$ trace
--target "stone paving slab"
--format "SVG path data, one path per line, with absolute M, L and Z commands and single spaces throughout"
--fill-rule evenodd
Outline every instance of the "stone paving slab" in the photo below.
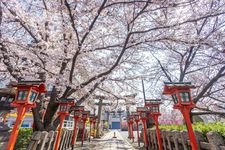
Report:
M 76 148 L 73 150 L 137 150 L 126 140 L 125 140 L 119 132 L 115 130 L 116 131 L 111 131 L 107 133 L 100 139 L 92 139 L 91 142 L 89 142 L 85 141 L 83 147 L 79 146 L 82 144 L 79 142 L 76 144 Z M 114 137 L 114 132 L 116 136 L 116 138 L 114 138 Z
M 126 131 L 119 131 L 121 135 L 122 135 L 125 140 L 126 138 L 126 142 L 127 141 L 136 149 L 142 150 L 146 150 L 145 146 L 144 148 L 144 143 L 142 142 L 140 142 L 140 148 L 138 145 L 137 137 L 137 133 L 138 132 L 134 131 L 134 142 L 131 138 L 131 141 L 128 137 L 128 132 Z

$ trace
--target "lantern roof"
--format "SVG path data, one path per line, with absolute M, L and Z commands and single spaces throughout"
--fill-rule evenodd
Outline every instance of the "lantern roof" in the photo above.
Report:
M 146 112 L 147 109 L 144 107 L 137 107 L 137 112 Z
M 39 84 L 46 82 L 42 80 L 19 80 L 17 84 L 18 85 L 41 85 Z
M 34 87 L 37 91 L 38 89 L 38 92 L 42 93 L 46 93 L 46 88 L 44 82 L 46 81 L 40 80 L 19 80 L 18 83 L 16 83 L 10 84 L 14 87 L 16 87 L 20 88 L 19 87 L 23 88 L 27 88 Z
M 94 114 L 90 114 L 89 116 L 90 118 L 94 118 L 96 116 Z
M 140 115 L 136 112 L 131 112 L 131 115 Z
M 145 106 L 153 106 L 162 104 L 161 99 L 146 99 L 145 102 Z
M 188 90 L 192 88 L 194 88 L 196 87 L 192 85 L 191 82 L 164 82 L 165 85 L 164 86 L 163 94 L 172 94 L 176 91 L 174 90 Z
M 126 117 L 129 119 L 134 117 L 132 116 L 134 115 L 130 115 Z
M 112 110 L 114 111 L 110 111 L 109 113 L 116 113 L 116 111 Z
M 89 115 L 90 113 L 90 111 L 83 111 L 82 114 L 87 115 L 85 114 Z
M 84 106 L 74 106 L 70 108 L 72 109 L 70 110 L 75 111 L 83 111 L 84 110 Z
M 61 98 L 57 100 L 58 105 L 59 104 L 66 105 L 74 105 L 75 103 L 75 99 L 73 98 Z

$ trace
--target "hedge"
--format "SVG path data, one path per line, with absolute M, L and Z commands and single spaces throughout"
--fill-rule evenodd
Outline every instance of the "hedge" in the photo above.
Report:
M 225 139 L 225 123 L 219 122 L 213 123 L 209 123 L 197 122 L 199 123 L 195 123 L 192 125 L 194 130 L 203 133 L 204 136 L 206 136 L 206 133 L 210 131 L 214 131 L 218 133 Z M 187 130 L 185 125 L 160 125 L 160 129 L 170 130 L 174 130 L 181 131 Z
M 19 133 L 15 146 L 15 148 L 13 149 L 18 150 L 26 150 L 29 144 L 31 136 L 32 136 L 33 130 L 32 128 L 21 128 L 19 129 Z

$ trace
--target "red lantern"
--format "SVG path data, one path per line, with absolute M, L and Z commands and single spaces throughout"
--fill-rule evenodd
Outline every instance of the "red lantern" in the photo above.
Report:
M 137 107 L 137 111 L 139 114 L 141 120 L 147 120 L 147 114 L 146 116 L 147 109 L 144 107 Z
M 84 106 L 74 106 L 76 107 L 72 107 L 71 110 L 74 111 L 74 117 L 77 118 L 81 118 L 82 117 L 82 113 L 84 110 Z
M 156 115 L 162 115 L 160 114 L 159 105 L 162 104 L 161 100 L 159 99 L 151 99 L 149 100 L 145 100 L 145 107 L 149 109 L 147 110 L 150 110 L 150 113 Z
M 174 82 L 165 82 L 165 84 L 163 94 L 171 95 L 174 103 L 174 109 L 179 109 L 183 107 L 184 106 L 189 106 L 187 107 L 192 108 L 196 107 L 193 101 L 192 100 L 190 92 L 190 89 L 195 87 L 192 84 L 191 86 L 191 82 Z
M 191 85 L 191 82 L 165 82 L 165 84 L 163 94 L 167 94 L 171 95 L 174 102 L 174 109 L 179 109 L 181 112 L 185 120 L 187 127 L 191 145 L 193 150 L 198 150 L 198 146 L 194 132 L 191 124 L 190 115 L 190 111 L 195 107 L 196 107 L 192 99 L 190 92 L 191 92 L 191 88 L 195 88 L 193 87 L 195 86 Z
M 147 114 L 147 109 L 144 107 L 137 107 L 137 111 L 139 114 L 142 121 L 142 122 L 144 129 L 143 133 L 144 135 L 144 142 L 146 149 L 148 147 L 148 143 L 147 132 L 147 127 L 146 123 L 147 119 L 147 115 L 146 112 Z
M 158 121 L 158 117 L 161 115 L 159 110 L 159 106 L 161 103 L 162 105 L 161 100 L 157 99 L 151 99 L 149 100 L 145 100 L 145 106 L 149 111 L 150 109 L 150 115 L 154 120 L 156 129 L 156 133 L 157 137 L 159 150 L 162 150 L 163 149 L 162 144 L 160 132 L 159 127 Z
M 92 129 L 92 123 L 93 123 L 95 119 L 95 115 L 94 114 L 90 114 L 89 118 L 90 122 L 90 130 L 89 141 L 90 143 Z
M 73 107 L 75 104 L 75 99 L 73 98 L 67 98 L 65 99 L 59 99 L 57 103 L 59 104 L 59 109 L 58 114 L 62 114 L 69 115 L 69 111 L 72 105 Z
M 26 105 L 30 107 L 31 108 L 36 106 L 35 102 L 37 98 L 39 93 L 44 93 L 46 92 L 45 88 L 45 84 L 41 83 L 44 81 L 21 81 L 16 85 L 12 85 L 17 88 L 17 91 L 16 96 L 14 100 L 11 104 L 12 107 L 18 107 L 22 105 Z M 41 87 L 43 88 L 40 88 Z
M 83 111 L 82 114 L 83 125 L 82 136 L 82 144 L 81 145 L 83 146 L 84 137 L 85 127 L 87 118 L 88 119 L 90 112 L 91 111 Z
M 25 115 L 26 111 L 37 106 L 35 102 L 39 94 L 42 93 L 46 92 L 45 90 L 45 86 L 43 83 L 43 81 L 18 81 L 20 82 L 16 85 L 12 85 L 17 88 L 17 90 L 15 98 L 11 103 L 11 106 L 17 108 L 17 115 L 18 113 L 14 126 L 10 135 L 9 141 L 7 146 L 7 150 L 13 150 L 18 134 L 18 130 Z
M 95 131 L 95 126 L 98 118 L 99 117 L 95 116 L 93 122 L 93 126 Z M 95 136 L 95 135 L 94 134 L 94 136 Z
M 68 98 L 64 99 L 59 99 L 57 103 L 59 104 L 59 109 L 58 113 L 60 118 L 60 124 L 58 128 L 58 131 L 56 139 L 55 148 L 53 148 L 57 150 L 59 146 L 61 134 L 61 132 L 64 120 L 67 115 L 69 115 L 69 111 L 70 107 L 75 105 L 75 99 L 73 98 Z
M 133 121 L 134 119 L 132 115 L 131 115 L 129 116 L 128 116 L 127 120 L 128 118 L 128 128 L 130 135 L 129 133 L 130 137 L 130 141 L 132 138 L 134 143 L 133 127 Z
M 140 122 L 139 114 L 136 112 L 132 112 L 132 115 L 136 123 L 137 128 L 137 132 L 138 144 L 139 148 L 140 146 L 140 142 L 139 129 L 139 120 Z
M 74 124 L 75 122 L 74 127 L 72 141 L 71 143 L 73 148 L 74 148 L 76 135 L 77 129 L 77 125 L 79 121 L 79 118 L 80 120 L 82 116 L 82 112 L 84 111 L 84 106 L 75 106 L 70 109 L 73 111 L 74 111 Z

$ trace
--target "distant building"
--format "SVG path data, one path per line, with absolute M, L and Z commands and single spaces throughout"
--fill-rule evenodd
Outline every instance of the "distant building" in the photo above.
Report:
M 33 122 L 33 117 L 32 113 L 26 113 L 26 114 L 21 126 L 23 128 L 32 128 Z M 16 120 L 17 114 L 15 113 L 12 113 L 8 114 L 6 121 L 6 123 L 8 126 L 8 127 L 12 128 Z

